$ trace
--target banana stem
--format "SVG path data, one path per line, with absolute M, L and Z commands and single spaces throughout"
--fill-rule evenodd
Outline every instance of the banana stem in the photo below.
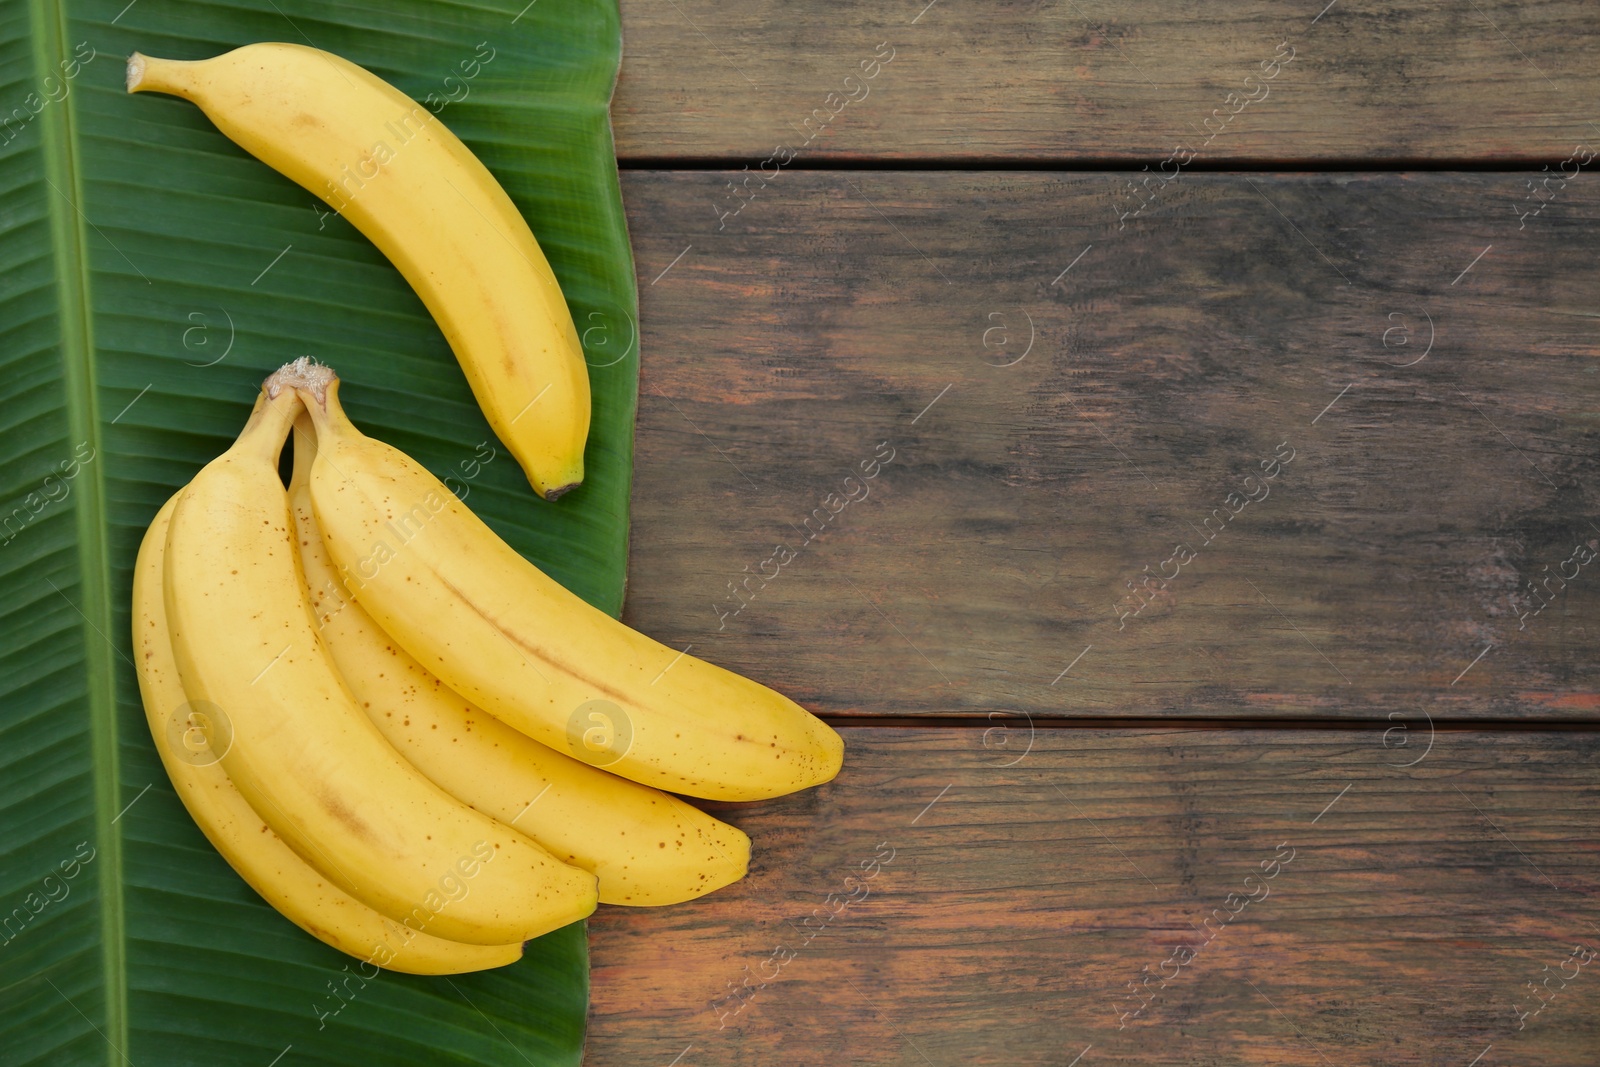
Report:
M 298 394 L 275 397 L 263 389 L 247 422 L 229 452 L 250 454 L 255 458 L 276 463 L 296 417 L 304 409 Z
M 295 388 L 315 428 L 319 440 L 330 441 L 339 436 L 352 433 L 359 434 L 343 410 L 338 398 L 340 380 L 333 376 L 328 381 L 319 384 L 311 383 L 297 384 Z
M 308 403 L 308 407 L 326 406 L 329 391 L 336 387 L 339 380 L 332 368 L 316 362 L 309 357 L 303 356 L 282 366 L 264 381 L 263 389 L 269 397 L 275 397 L 285 389 L 296 391 L 305 399 L 314 403 Z
M 128 93 L 148 91 L 167 93 L 189 99 L 196 90 L 196 68 L 206 61 L 178 61 L 146 56 L 136 51 L 129 57 L 126 75 L 126 85 Z
M 273 432 L 277 440 L 271 454 L 278 456 L 291 429 L 297 434 L 294 455 L 296 477 L 300 476 L 303 463 L 305 476 L 309 476 L 310 463 L 316 456 L 316 436 L 307 412 L 319 404 L 325 404 L 330 391 L 336 388 L 338 380 L 332 369 L 307 357 L 301 357 L 282 366 L 264 380 L 256 409 L 241 436 L 242 440 L 265 407 L 276 412 Z

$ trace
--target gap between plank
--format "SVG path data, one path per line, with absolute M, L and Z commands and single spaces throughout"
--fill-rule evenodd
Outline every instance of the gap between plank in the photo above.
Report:
M 1067 172 L 1134 172 L 1160 153 L 1149 156 L 1074 157 L 990 157 L 968 156 L 926 157 L 814 156 L 785 163 L 783 170 L 834 171 L 968 171 L 999 172 L 1038 171 Z M 1432 158 L 1275 159 L 1250 157 L 1217 157 L 1185 165 L 1184 173 L 1306 174 L 1411 172 L 1415 171 L 1517 173 L 1548 164 L 1548 157 Z M 749 155 L 681 156 L 618 156 L 618 170 L 717 171 L 733 170 L 760 156 L 759 152 Z
M 1047 718 L 1032 716 L 1031 723 L 1037 729 L 1119 730 L 1180 729 L 1213 731 L 1224 730 L 1347 731 L 1394 727 L 1395 721 L 1385 718 L 1354 717 L 1345 719 L 1330 718 L 1166 717 L 1069 717 Z M 998 721 L 986 716 L 953 715 L 887 716 L 822 714 L 817 716 L 832 727 L 936 728 L 943 729 L 991 729 Z M 1515 719 L 1502 718 L 1458 719 L 1433 718 L 1435 730 L 1461 732 L 1600 732 L 1600 720 Z

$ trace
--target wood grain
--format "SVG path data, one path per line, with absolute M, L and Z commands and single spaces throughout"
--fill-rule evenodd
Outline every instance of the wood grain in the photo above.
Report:
M 586 1064 L 617 1065 L 1054 1064 L 1108 1064 L 1449 1064 L 1509 1065 L 1591 1065 L 1600 1042 L 1600 965 L 1565 964 L 1572 981 L 1542 1008 L 1525 986 L 1561 969 L 1576 943 L 1600 951 L 1600 735 L 1445 730 L 1402 746 L 1381 730 L 1024 730 L 1005 737 L 976 730 L 848 729 L 845 773 L 820 790 L 727 813 L 753 837 L 756 858 L 747 880 L 693 904 L 660 910 L 602 909 L 591 922 L 593 1001 Z M 1127 987 L 1151 972 L 1144 1011 Z
M 1531 217 L 1520 179 L 1492 174 L 1185 175 L 1121 228 L 1110 197 L 1123 175 L 790 172 L 719 232 L 709 207 L 725 174 L 636 172 L 623 182 L 642 289 L 643 355 L 627 621 L 659 639 L 774 685 L 824 714 L 1371 718 L 1402 710 L 1441 719 L 1591 719 L 1600 700 L 1600 568 L 1580 562 L 1599 544 L 1596 301 L 1600 283 L 1600 182 L 1580 174 Z M 1130 583 L 1178 571 L 1136 616 Z M 894 458 L 862 479 L 884 441 Z M 1263 483 L 1275 452 L 1295 457 Z
M 962 4 L 950 0 L 800 5 L 772 0 L 623 0 L 624 61 L 612 112 L 622 159 L 715 158 L 756 164 L 784 144 L 808 162 L 921 159 L 983 161 L 1162 160 L 1180 143 L 1196 148 L 1237 104 L 1228 94 L 1257 94 L 1261 63 L 1288 41 L 1296 57 L 1272 82 L 1267 96 L 1243 111 L 1199 155 L 1213 165 L 1243 160 L 1561 160 L 1575 143 L 1597 138 L 1591 103 L 1600 91 L 1600 69 L 1591 60 L 1600 41 L 1600 9 L 1582 0 L 1354 3 L 1170 0 Z M 870 82 L 844 82 L 884 42 L 895 56 Z

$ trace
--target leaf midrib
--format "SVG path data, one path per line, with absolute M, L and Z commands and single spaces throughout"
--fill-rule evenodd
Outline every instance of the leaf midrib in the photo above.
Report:
M 80 603 L 75 606 L 84 618 L 83 630 L 98 872 L 103 1017 L 99 1032 L 107 1040 L 107 1063 L 118 1064 L 125 1058 L 128 1040 L 123 877 L 120 837 L 115 825 L 120 797 L 116 718 L 116 683 L 109 637 L 113 632 L 109 546 L 105 532 L 104 450 L 97 404 L 86 226 L 75 121 L 77 95 L 69 92 L 58 104 L 41 110 L 41 135 L 56 283 L 60 299 L 61 350 L 69 442 L 88 442 L 95 458 L 85 466 L 76 506 Z M 71 56 L 63 0 L 30 0 L 35 86 L 42 87 L 47 76 L 60 76 L 60 64 Z

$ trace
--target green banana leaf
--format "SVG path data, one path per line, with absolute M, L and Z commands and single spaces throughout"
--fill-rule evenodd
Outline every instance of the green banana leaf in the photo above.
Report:
M 0 7 L 0 695 L 0 1064 L 258 1065 L 341 1064 L 568 1064 L 580 1061 L 587 1001 L 587 957 L 582 923 L 530 943 L 525 960 L 494 972 L 440 979 L 388 974 L 350 982 L 354 962 L 321 945 L 267 907 L 201 838 L 168 785 L 140 709 L 128 638 L 131 569 L 142 531 L 159 506 L 239 431 L 262 377 L 284 361 L 306 353 L 331 364 L 347 382 L 342 395 L 357 424 L 466 486 L 470 504 L 514 546 L 595 605 L 617 614 L 623 594 L 637 368 L 636 293 L 607 111 L 622 47 L 615 0 L 312 2 L 308 0 L 4 0 Z M 122 90 L 130 51 L 190 60 L 261 40 L 308 42 L 362 64 L 432 108 L 484 160 L 525 214 L 562 282 L 590 360 L 595 403 L 585 485 L 551 505 L 538 500 L 483 419 L 442 336 L 404 280 L 365 239 L 313 197 L 234 146 L 189 102 Z

